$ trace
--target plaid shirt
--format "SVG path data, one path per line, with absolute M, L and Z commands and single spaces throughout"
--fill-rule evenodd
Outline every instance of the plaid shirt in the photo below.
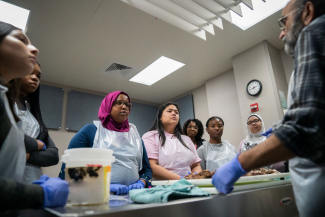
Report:
M 307 158 L 318 164 L 325 163 L 325 15 L 314 20 L 310 25 L 305 27 L 300 34 L 295 49 L 295 69 L 290 84 L 288 95 L 289 108 L 283 120 L 273 126 L 273 132 L 282 143 L 300 157 Z

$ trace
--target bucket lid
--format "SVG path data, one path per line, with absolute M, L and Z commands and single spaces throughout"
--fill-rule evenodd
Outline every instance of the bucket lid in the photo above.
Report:
M 75 149 L 71 149 L 65 150 L 63 156 L 62 154 L 61 162 L 65 163 L 67 168 L 68 167 L 85 167 L 91 165 L 98 165 L 107 166 L 111 165 L 111 163 L 115 162 L 115 158 L 113 155 L 113 151 L 108 149 L 88 148 L 77 148 Z

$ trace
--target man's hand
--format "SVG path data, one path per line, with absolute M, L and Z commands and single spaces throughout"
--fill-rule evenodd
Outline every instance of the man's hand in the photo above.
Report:
M 265 166 L 273 164 L 279 162 L 288 160 L 295 157 L 296 155 L 289 149 L 284 145 L 281 142 L 277 137 L 273 134 L 265 141 L 261 143 L 255 147 L 243 153 L 238 156 L 238 160 L 244 170 L 248 171 Z
M 229 162 L 221 166 L 216 172 L 212 178 L 212 183 L 217 189 L 220 193 L 226 194 L 230 193 L 233 189 L 234 183 L 243 175 L 247 173 L 247 171 L 243 170 L 243 169 L 238 161 L 238 155 Z

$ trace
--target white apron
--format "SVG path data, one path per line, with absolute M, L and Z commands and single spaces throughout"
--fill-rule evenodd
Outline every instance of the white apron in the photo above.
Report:
M 31 137 L 36 139 L 40 132 L 40 126 L 38 122 L 34 116 L 33 116 L 29 110 L 29 107 L 28 102 L 26 102 L 27 108 L 25 111 L 19 109 L 16 103 L 14 104 L 14 108 L 15 112 L 20 119 L 21 119 L 22 125 L 22 129 L 23 133 Z M 23 181 L 26 184 L 32 184 L 33 181 L 37 180 L 41 179 L 40 178 L 43 174 L 41 168 L 37 166 L 26 163 L 26 166 L 24 174 Z
M 295 157 L 289 161 L 290 173 L 296 202 L 300 217 L 324 217 L 325 215 L 325 165 L 318 165 L 314 163 L 310 160 L 305 158 Z M 293 81 L 294 73 L 293 73 L 290 80 L 288 94 L 288 109 L 293 104 L 293 100 L 291 96 L 291 92 L 293 91 Z
M 191 167 L 196 158 L 196 156 L 193 152 L 193 151 L 183 146 L 176 136 L 172 136 L 171 138 L 167 138 L 170 137 L 166 135 L 166 141 L 164 145 L 164 146 L 159 145 L 158 164 L 169 171 L 176 174 L 180 176 L 184 176 L 188 175 L 189 172 L 191 172 Z M 156 141 L 159 141 L 159 137 L 158 133 L 154 136 L 156 136 Z M 182 136 L 184 143 L 185 141 L 184 136 Z
M 22 129 L 24 133 L 25 134 L 36 139 L 40 132 L 40 126 L 37 120 L 36 119 L 29 110 L 30 110 L 30 108 L 28 102 L 26 102 L 27 108 L 25 111 L 19 109 L 16 102 L 14 105 L 14 110 L 16 114 L 20 119 L 22 122 Z
M 109 130 L 103 127 L 100 121 L 94 121 L 94 123 L 97 128 L 93 144 L 93 148 L 109 149 L 113 151 L 113 156 L 115 157 L 115 161 L 112 165 L 111 178 L 111 184 L 120 184 L 128 186 L 136 182 L 139 178 L 139 171 L 142 169 L 143 151 L 142 141 L 135 126 L 131 123 L 129 132 L 118 132 Z
M 206 148 L 205 153 L 207 154 L 206 159 L 206 169 L 212 171 L 214 171 L 224 164 L 229 162 L 237 155 L 237 151 L 235 147 L 230 144 L 226 141 L 222 141 L 222 143 L 220 144 L 210 144 L 210 142 L 207 142 L 207 145 L 203 148 Z
M 3 144 L 0 150 L 0 177 L 12 179 L 16 181 L 21 183 L 22 181 L 25 168 L 26 157 L 26 153 L 24 144 L 23 135 L 21 131 L 17 126 L 13 116 L 11 112 L 7 98 L 5 93 L 8 89 L 0 84 L 0 96 L 4 104 L 7 115 L 10 120 L 11 128 L 6 137 Z

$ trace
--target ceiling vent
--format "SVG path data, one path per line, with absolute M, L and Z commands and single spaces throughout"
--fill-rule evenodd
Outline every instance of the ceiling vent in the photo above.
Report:
M 123 70 L 132 69 L 132 67 L 130 67 L 116 63 L 114 63 L 108 67 L 105 71 L 106 72 L 114 71 L 119 70 Z
M 131 72 L 134 70 L 132 67 L 121 64 L 115 62 L 111 62 L 107 65 L 109 66 L 104 68 L 106 69 L 102 71 L 109 76 L 112 76 L 116 78 L 122 79 L 126 79 L 130 73 Z

